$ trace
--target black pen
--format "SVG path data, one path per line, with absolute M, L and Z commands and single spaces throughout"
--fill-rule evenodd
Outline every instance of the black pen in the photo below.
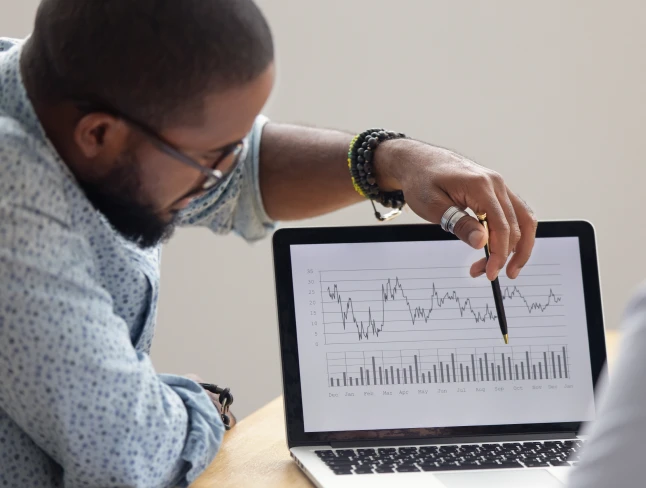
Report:
M 491 283 L 493 292 L 497 315 L 502 335 L 506 344 L 508 344 L 508 330 L 506 317 L 503 304 L 503 299 L 498 277 L 496 277 Z M 479 221 L 485 228 L 488 231 L 487 219 L 486 214 L 476 214 Z M 490 253 L 488 240 L 484 247 L 487 260 L 489 259 Z

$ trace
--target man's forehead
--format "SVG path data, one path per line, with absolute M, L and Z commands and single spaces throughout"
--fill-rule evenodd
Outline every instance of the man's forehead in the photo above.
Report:
M 205 98 L 200 116 L 194 118 L 196 123 L 175 126 L 163 131 L 163 135 L 180 146 L 184 146 L 206 152 L 216 149 L 241 139 L 250 131 L 255 119 L 259 114 L 266 102 L 273 87 L 274 79 L 274 70 L 272 65 L 261 75 L 254 80 L 242 86 L 211 94 Z

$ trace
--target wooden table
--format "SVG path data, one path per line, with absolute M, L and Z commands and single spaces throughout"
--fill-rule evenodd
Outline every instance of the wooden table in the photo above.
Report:
M 286 443 L 283 404 L 281 396 L 266 405 L 240 422 L 236 427 L 226 434 L 222 447 L 214 462 L 201 477 L 193 484 L 191 488 L 276 487 L 309 487 L 313 486 L 290 458 Z M 615 331 L 608 331 L 607 336 L 607 344 L 610 367 L 616 354 L 618 335 Z

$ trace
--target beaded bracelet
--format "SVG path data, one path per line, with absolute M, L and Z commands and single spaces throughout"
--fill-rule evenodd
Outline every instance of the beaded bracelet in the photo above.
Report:
M 375 152 L 380 143 L 387 140 L 406 138 L 405 134 L 379 129 L 368 129 L 353 138 L 348 151 L 348 164 L 354 187 L 357 192 L 364 197 L 370 199 L 377 219 L 381 221 L 389 220 L 399 215 L 406 203 L 402 191 L 383 192 L 377 184 L 373 165 Z M 384 215 L 377 210 L 374 200 L 384 206 L 396 209 Z

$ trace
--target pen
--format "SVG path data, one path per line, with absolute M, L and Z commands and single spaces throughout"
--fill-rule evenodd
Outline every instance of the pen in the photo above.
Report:
M 496 277 L 491 283 L 493 292 L 497 315 L 502 335 L 506 344 L 508 344 L 508 330 L 506 317 L 503 305 L 503 299 L 498 277 Z M 477 214 L 478 221 L 483 225 L 488 233 L 488 227 L 486 214 Z M 488 240 L 484 247 L 487 260 L 489 259 L 490 253 Z

